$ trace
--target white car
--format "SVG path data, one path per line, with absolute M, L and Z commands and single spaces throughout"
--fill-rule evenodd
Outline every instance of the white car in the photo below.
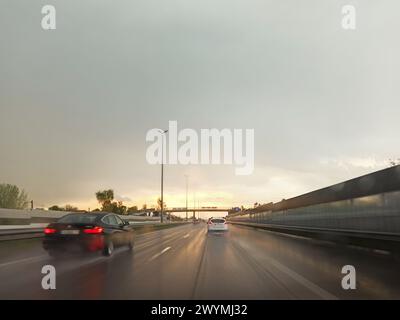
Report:
M 207 224 L 208 232 L 213 231 L 227 231 L 228 229 L 228 225 L 225 218 L 210 218 Z

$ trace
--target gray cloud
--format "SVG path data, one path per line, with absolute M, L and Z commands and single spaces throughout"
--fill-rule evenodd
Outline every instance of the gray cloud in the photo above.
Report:
M 0 179 L 26 188 L 32 197 L 44 204 L 93 201 L 96 189 L 111 187 L 133 199 L 153 197 L 159 190 L 159 168 L 145 163 L 145 135 L 148 128 L 168 126 L 168 120 L 177 120 L 180 127 L 203 128 L 254 128 L 256 136 L 256 170 L 251 177 L 235 177 L 233 167 L 196 167 L 166 166 L 166 191 L 171 198 L 184 194 L 183 170 L 191 175 L 191 192 L 222 193 L 232 205 L 287 197 L 383 167 L 385 159 L 397 157 L 400 113 L 398 84 L 400 72 L 398 35 L 400 3 L 393 1 L 353 1 L 357 8 L 358 25 L 356 31 L 346 32 L 340 28 L 340 8 L 346 1 L 321 2 L 316 0 L 296 1 L 141 1 L 53 1 L 57 11 L 57 30 L 45 32 L 40 27 L 42 1 L 4 1 L 0 16 L 0 33 L 3 45 L 0 55 Z M 371 158 L 374 166 L 359 165 Z

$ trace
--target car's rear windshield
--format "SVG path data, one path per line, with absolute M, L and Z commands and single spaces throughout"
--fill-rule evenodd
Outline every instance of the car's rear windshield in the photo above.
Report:
M 77 214 L 70 214 L 63 217 L 58 220 L 58 222 L 63 223 L 78 223 L 87 224 L 94 223 L 97 218 L 98 217 L 96 215 L 84 214 L 75 213 Z
M 212 221 L 211 219 L 212 223 L 225 223 L 225 220 L 223 219 L 212 219 Z

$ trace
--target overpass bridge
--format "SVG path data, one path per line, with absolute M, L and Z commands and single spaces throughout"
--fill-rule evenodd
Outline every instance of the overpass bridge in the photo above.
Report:
M 212 206 L 214 207 L 208 207 L 204 206 L 202 207 L 183 207 L 165 208 L 163 212 L 164 214 L 177 213 L 192 213 L 192 218 L 195 218 L 196 214 L 196 213 L 203 212 L 225 212 L 227 215 L 235 209 L 231 207 L 218 207 Z M 140 211 L 134 213 L 133 215 L 148 215 L 156 212 L 159 213 L 160 211 L 159 209 L 151 208 L 144 210 L 138 210 Z
M 185 211 L 192 212 L 229 212 L 234 209 L 231 207 L 186 207 L 176 207 L 172 208 L 166 208 L 162 211 L 165 213 L 166 212 L 170 213 L 177 212 L 187 212 Z M 161 209 L 150 208 L 148 209 L 142 210 L 138 210 L 137 213 L 144 213 L 159 212 L 160 210 Z
M 230 207 L 231 208 L 217 207 L 202 207 L 198 208 L 194 207 L 189 207 L 187 208 L 167 208 L 163 211 L 166 212 L 187 212 L 185 211 L 192 212 L 229 212 L 233 209 Z

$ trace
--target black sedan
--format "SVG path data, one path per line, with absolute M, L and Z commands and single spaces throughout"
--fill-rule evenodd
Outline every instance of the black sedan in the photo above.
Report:
M 121 219 L 118 215 L 110 213 L 90 213 L 86 214 L 76 213 L 65 215 L 56 222 L 48 225 L 44 230 L 45 236 L 43 242 L 43 247 L 52 257 L 64 252 L 79 251 L 102 251 L 103 255 L 108 256 L 112 255 L 115 247 L 126 246 L 133 251 L 134 239 L 134 231 L 128 222 Z

